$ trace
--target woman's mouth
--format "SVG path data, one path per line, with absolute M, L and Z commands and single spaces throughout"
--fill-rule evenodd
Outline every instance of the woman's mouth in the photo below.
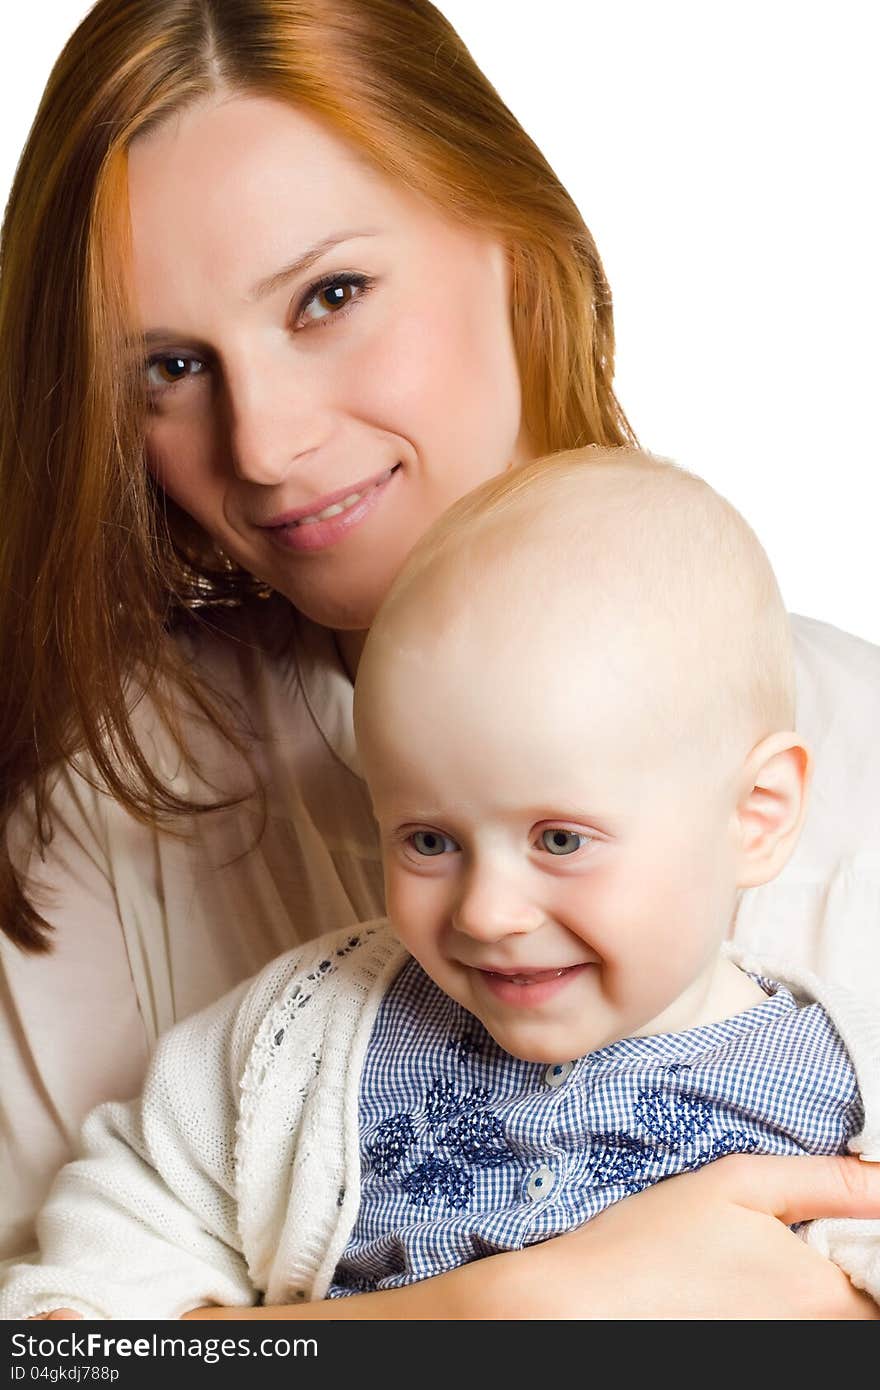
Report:
M 331 500 L 312 512 L 299 509 L 273 520 L 264 527 L 272 543 L 288 550 L 305 551 L 322 550 L 336 543 L 347 535 L 368 516 L 380 500 L 391 480 L 402 467 L 398 462 L 378 476 L 342 495 L 331 495 Z

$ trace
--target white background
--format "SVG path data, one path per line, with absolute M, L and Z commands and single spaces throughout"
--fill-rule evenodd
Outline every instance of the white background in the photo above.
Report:
M 618 345 L 617 390 L 643 445 L 704 475 L 743 511 L 771 554 L 788 606 L 880 642 L 877 409 L 880 229 L 878 184 L 877 7 L 873 0 L 440 0 L 477 60 L 570 189 L 597 241 L 614 291 Z M 39 0 L 29 5 L 3 3 L 0 12 L 0 195 L 3 201 L 53 58 L 88 7 L 82 0 Z

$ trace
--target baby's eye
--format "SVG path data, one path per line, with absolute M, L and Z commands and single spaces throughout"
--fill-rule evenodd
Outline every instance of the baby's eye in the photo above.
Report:
M 420 855 L 430 857 L 457 852 L 459 848 L 458 844 L 449 837 L 435 831 L 424 830 L 413 832 L 409 840 L 416 852 Z
M 149 360 L 147 372 L 148 385 L 153 390 L 159 392 L 184 380 L 189 376 L 194 376 L 204 371 L 204 364 L 197 359 L 173 354 Z
M 349 273 L 325 280 L 311 287 L 302 303 L 297 319 L 297 326 L 305 326 L 323 321 L 346 309 L 369 288 L 368 277 L 358 274 Z
M 573 854 L 585 844 L 590 842 L 592 837 L 584 834 L 559 828 L 551 828 L 543 831 L 541 835 L 541 845 L 551 854 L 561 856 Z

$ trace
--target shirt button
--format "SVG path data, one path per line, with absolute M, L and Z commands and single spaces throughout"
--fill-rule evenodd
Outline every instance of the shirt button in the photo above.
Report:
M 555 1185 L 556 1180 L 552 1169 L 547 1164 L 542 1164 L 529 1175 L 526 1182 L 526 1192 L 530 1200 L 535 1201 L 541 1200 L 551 1193 Z
M 545 1083 L 549 1086 L 554 1088 L 562 1085 L 573 1069 L 574 1063 L 570 1061 L 554 1064 L 547 1067 L 544 1074 Z

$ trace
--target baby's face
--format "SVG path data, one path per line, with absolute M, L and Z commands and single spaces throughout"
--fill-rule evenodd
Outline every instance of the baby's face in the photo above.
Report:
M 428 604 L 423 641 L 413 621 L 375 652 L 358 697 L 358 736 L 382 837 L 389 916 L 400 939 L 442 989 L 479 1018 L 499 1044 L 518 1058 L 545 1063 L 573 1059 L 622 1037 L 691 1027 L 712 977 L 736 899 L 733 818 L 729 788 L 697 759 L 685 758 L 652 728 L 650 690 L 634 682 L 625 652 L 591 658 L 587 647 L 567 656 L 563 617 L 525 650 L 511 622 L 506 636 L 460 625 L 440 637 Z

